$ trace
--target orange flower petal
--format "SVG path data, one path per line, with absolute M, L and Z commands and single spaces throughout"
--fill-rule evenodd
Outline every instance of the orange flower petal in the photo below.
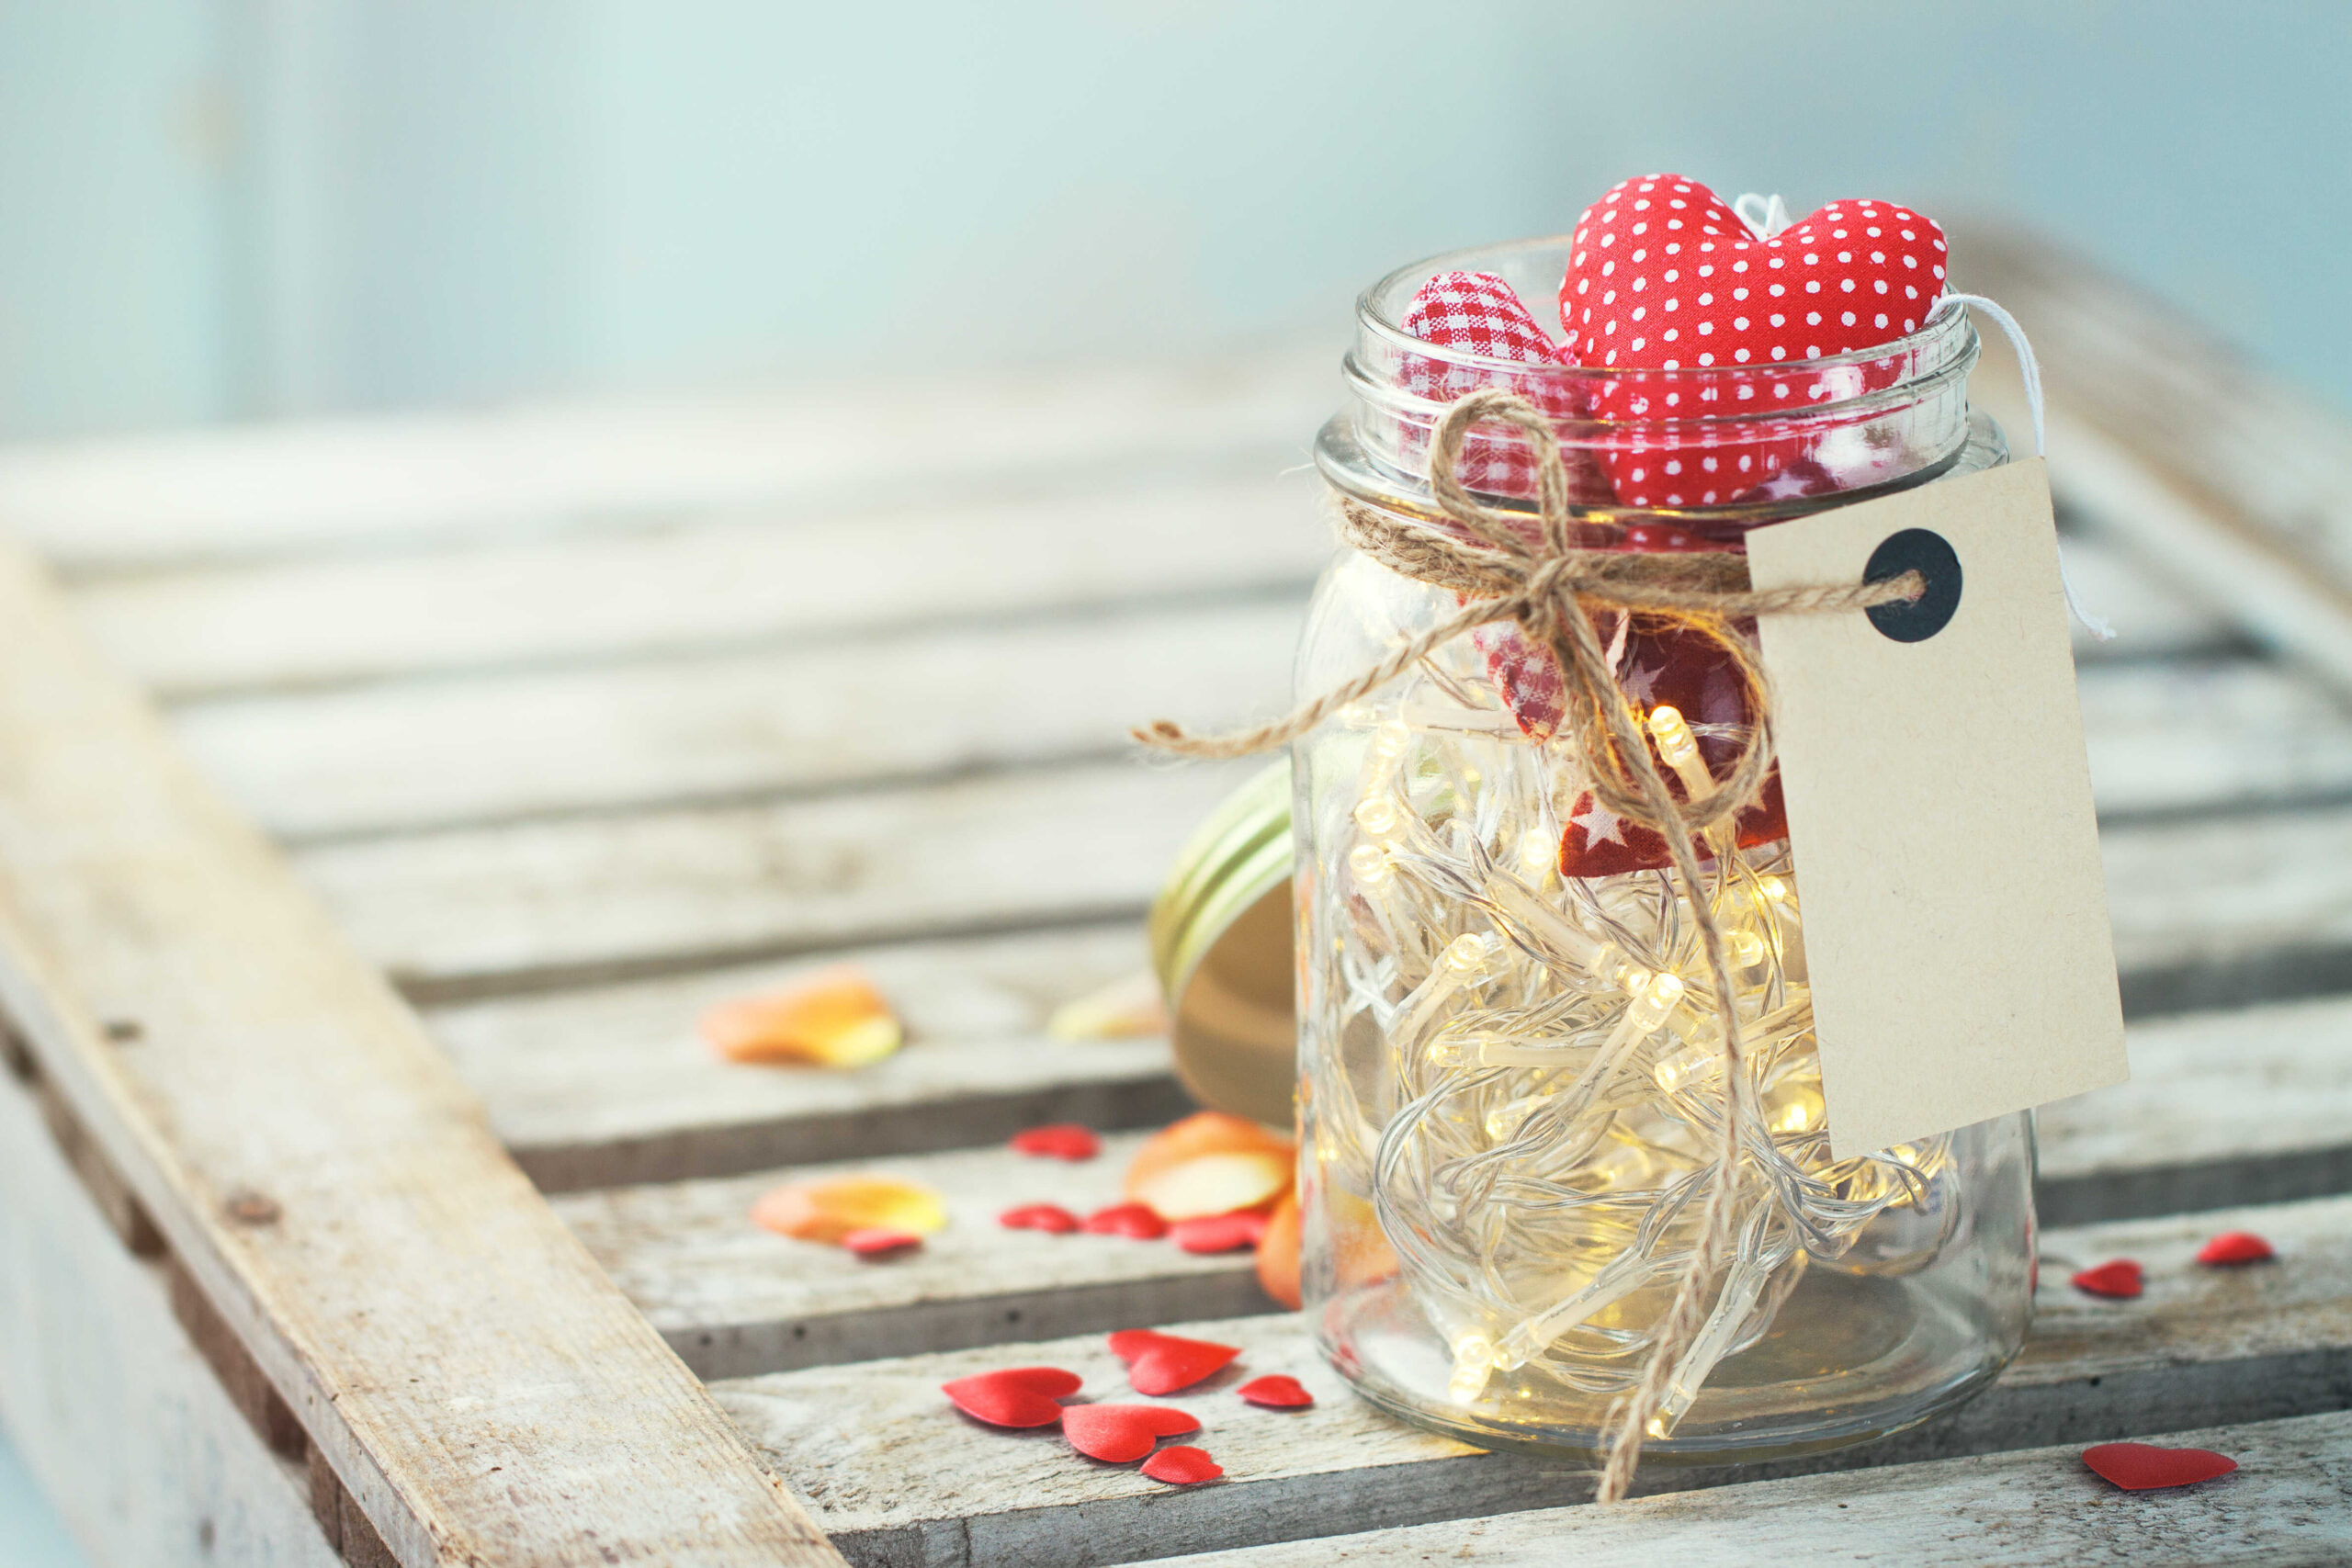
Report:
M 1046 1023 L 1046 1033 L 1055 1040 L 1074 1043 L 1165 1035 L 1169 1031 L 1169 1022 L 1158 980 L 1149 971 L 1139 971 L 1105 984 L 1057 1008 Z
M 1294 1169 L 1287 1156 L 1261 1151 L 1255 1152 L 1204 1155 L 1159 1172 L 1140 1186 L 1129 1188 L 1135 1198 L 1170 1222 L 1233 1213 L 1267 1205 L 1290 1189 Z
M 761 1196 L 752 1210 L 752 1218 L 763 1227 L 796 1239 L 841 1245 L 853 1232 L 872 1230 L 903 1233 L 918 1236 L 937 1233 L 948 1223 L 944 1206 L 937 1193 L 914 1184 L 876 1178 L 848 1177 L 780 1186 Z
M 699 1027 L 705 1039 L 727 1060 L 742 1063 L 805 1065 L 835 1067 L 861 1067 L 898 1051 L 904 1038 L 900 1024 L 869 978 L 852 966 L 831 968 L 785 989 L 722 1003 L 704 1015 Z
M 1268 1296 L 1290 1310 L 1298 1310 L 1302 1303 L 1301 1279 L 1301 1216 L 1295 1192 L 1286 1193 L 1272 1213 L 1267 1229 L 1259 1243 L 1256 1258 L 1257 1278 Z
M 1241 1154 L 1275 1156 L 1287 1170 L 1295 1156 L 1290 1139 L 1246 1119 L 1218 1111 L 1202 1111 L 1181 1120 L 1154 1135 L 1140 1147 L 1131 1162 L 1125 1177 L 1125 1197 L 1144 1201 L 1144 1189 L 1164 1172 L 1204 1156 Z

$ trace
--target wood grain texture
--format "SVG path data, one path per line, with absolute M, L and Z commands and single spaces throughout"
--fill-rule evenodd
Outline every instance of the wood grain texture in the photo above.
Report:
M 851 513 L 913 495 L 925 499 L 1210 465 L 1262 471 L 1296 462 L 1338 397 L 1336 357 L 1327 342 L 1197 364 L 1014 370 L 819 386 L 780 392 L 419 413 L 12 449 L 0 457 L 0 517 L 67 573 L 88 573 L 296 553 L 349 553 L 459 540 L 672 527 L 684 515 L 738 507 Z
M 1590 1474 L 1477 1451 L 1397 1423 L 1349 1394 L 1293 1316 L 1175 1326 L 1245 1348 L 1241 1360 L 1196 1390 L 1167 1400 L 1203 1420 L 1197 1438 L 1227 1471 L 1219 1485 L 1182 1491 L 1073 1456 L 1052 1431 L 1005 1434 L 971 1427 L 944 1404 L 937 1385 L 950 1377 L 1004 1365 L 1051 1364 L 1080 1373 L 1093 1398 L 1124 1395 L 1125 1379 L 1099 1337 L 783 1373 L 717 1384 L 713 1391 L 761 1450 L 790 1475 L 843 1552 L 858 1563 L 927 1565 L 1114 1562 L 1584 1500 Z M 1886 1441 L 1785 1467 L 1644 1472 L 1645 1486 L 1665 1491 L 1823 1468 L 1854 1467 L 2176 1431 L 2199 1424 L 2277 1419 L 2352 1407 L 2352 1200 L 2338 1200 L 2049 1233 L 2034 1334 L 2024 1354 L 1988 1392 L 1951 1416 Z M 2066 1287 L 2059 1258 L 2138 1257 L 2149 1269 L 2148 1293 L 2137 1302 L 2097 1302 Z M 2188 1259 L 2207 1235 L 2238 1226 L 2261 1230 L 2281 1249 L 2277 1264 L 2236 1270 L 2199 1269 Z M 1271 1372 L 1296 1375 L 1319 1400 L 1310 1411 L 1272 1412 L 1244 1405 L 1230 1391 L 1244 1379 Z
M 559 660 L 640 659 L 763 645 L 808 644 L 849 632 L 1053 613 L 1193 595 L 1303 588 L 1333 551 L 1311 475 L 1272 476 L 1208 487 L 1145 488 L 1135 484 L 1075 496 L 921 508 L 789 523 L 710 523 L 650 533 L 490 545 L 390 558 L 273 562 L 101 581 L 80 588 L 74 605 L 103 649 L 160 695 L 311 686 L 430 671 L 527 667 Z
M 182 1266 L 246 1349 L 401 1563 L 609 1561 L 827 1562 L 832 1554 L 780 1486 L 756 1465 L 694 1380 L 595 1267 L 491 1137 L 479 1108 L 403 1007 L 342 943 L 269 847 L 235 818 L 170 746 L 158 721 L 80 640 L 55 592 L 26 557 L 0 555 L 0 996 L 35 1060 L 147 1210 Z
M 544 1191 L 717 1175 L 866 1155 L 954 1147 L 1000 1141 L 1025 1126 L 1071 1120 L 1102 1129 L 1164 1123 L 1191 1107 L 1172 1078 L 1165 1037 L 1069 1043 L 1048 1038 L 1046 1024 L 1058 1006 L 1147 968 L 1148 953 L 1139 927 L 1127 922 L 950 942 L 899 943 L 779 964 L 708 970 L 673 978 L 444 1007 L 429 1011 L 426 1022 L 488 1108 L 493 1128 Z M 769 990 L 843 961 L 864 969 L 888 999 L 909 1036 L 900 1053 L 854 1072 L 722 1062 L 695 1032 L 700 1014 L 719 1001 Z
M 96 1568 L 145 1568 L 161 1563 L 220 1561 L 263 1568 L 334 1568 L 340 1560 L 310 1517 L 300 1468 L 276 1457 L 244 1419 L 172 1313 L 164 1269 L 128 1252 L 51 1137 L 30 1089 L 0 1082 L 0 1407 L 11 1441 Z
M 1141 915 L 1199 820 L 1259 762 L 1179 767 L 1129 760 L 990 774 L 941 784 L 772 806 L 664 811 L 325 844 L 300 852 L 296 863 L 349 939 L 413 996 L 427 999 L 678 969 L 831 946 Z
M 1080 1215 L 1120 1201 L 1123 1173 L 1146 1134 L 1107 1136 L 1096 1160 L 1074 1163 L 1021 1156 L 1000 1145 L 930 1155 L 867 1158 L 729 1179 L 628 1188 L 556 1199 L 556 1210 L 689 1365 L 707 1380 L 910 1352 L 1047 1338 L 1172 1317 L 1200 1318 L 1264 1313 L 1274 1306 L 1255 1283 L 1251 1254 L 1191 1256 L 1170 1242 L 1003 1229 L 997 1216 L 1015 1204 L 1055 1201 Z M 864 1261 L 836 1247 L 789 1240 L 757 1228 L 747 1217 L 757 1196 L 780 1183 L 868 1175 L 912 1182 L 940 1194 L 951 1222 L 918 1251 L 882 1262 Z
M 1965 1562 L 1984 1568 L 2218 1568 L 2226 1564 L 2323 1564 L 2352 1558 L 2352 1416 L 2335 1414 L 2165 1434 L 2166 1445 L 2211 1449 L 2238 1460 L 2237 1473 L 2187 1489 L 2132 1494 L 2112 1487 L 2087 1470 L 2075 1445 L 1891 1467 L 1861 1474 L 1797 1478 L 1642 1498 L 1617 1508 L 1558 1508 L 1177 1558 L 1172 1568 L 1323 1568 L 1331 1564 L 1479 1564 L 1490 1568 L 1552 1568 L 1566 1562 L 1740 1568 L 1761 1562 L 1856 1563 Z
M 194 759 L 253 819 L 282 840 L 418 829 L 652 806 L 739 802 L 1125 752 L 1128 728 L 1147 717 L 1180 711 L 1212 725 L 1248 722 L 1274 714 L 1288 699 L 1289 666 L 1305 608 L 1303 592 L 1258 600 L 842 639 L 817 649 L 368 685 L 322 693 L 189 703 L 172 714 L 173 729 Z
M 1001 1230 L 995 1216 L 1015 1204 L 1051 1200 L 1081 1213 L 1114 1200 L 1137 1134 L 1109 1138 L 1100 1159 L 1073 1167 L 1025 1157 L 1000 1145 L 915 1155 L 876 1142 L 847 1161 L 802 1163 L 728 1179 L 581 1192 L 557 1201 L 557 1212 L 693 1369 L 707 1380 L 904 1353 L 1104 1331 L 1156 1318 L 1237 1315 L 1265 1311 L 1249 1254 L 1193 1258 L 1169 1245 Z M 2352 1033 L 2352 1001 L 2331 1001 L 2147 1021 L 2132 1030 L 2132 1081 L 2047 1107 L 2040 1113 L 2041 1207 L 2044 1224 L 2199 1211 L 2352 1190 L 2352 1057 L 2340 1043 Z M 944 1194 L 954 1222 L 921 1251 L 877 1266 L 831 1248 L 791 1242 L 757 1230 L 746 1217 L 755 1197 L 777 1184 L 868 1172 L 911 1181 Z M 830 1098 L 853 1090 L 855 1079 L 833 1076 L 821 1085 Z M 1085 1048 L 1064 1048 L 1063 1060 L 1082 1060 Z

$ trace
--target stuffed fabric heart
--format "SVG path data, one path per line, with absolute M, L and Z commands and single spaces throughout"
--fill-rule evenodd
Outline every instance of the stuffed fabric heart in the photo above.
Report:
M 1493 275 L 1455 271 L 1435 276 L 1419 288 L 1400 325 L 1406 333 L 1423 342 L 1490 359 L 1547 367 L 1556 363 L 1555 344 L 1508 284 Z M 1556 418 L 1566 416 L 1558 378 L 1514 375 L 1500 368 L 1408 355 L 1400 362 L 1400 378 L 1406 389 L 1438 403 L 1450 403 L 1472 392 L 1498 386 L 1526 397 Z M 1534 494 L 1534 462 L 1523 444 L 1514 437 L 1474 430 L 1464 441 L 1457 474 L 1469 489 L 1494 494 L 1525 497 Z M 1425 462 L 1428 433 L 1417 429 L 1407 432 L 1406 456 Z
M 1946 244 L 1939 226 L 1907 209 L 1871 199 L 1832 202 L 1773 238 L 1761 238 L 1710 189 L 1683 176 L 1661 173 L 1623 181 L 1586 210 L 1576 230 L 1559 298 L 1563 360 L 1600 368 L 1668 372 L 1757 367 L 1756 377 L 1626 376 L 1593 392 L 1593 412 L 1600 417 L 1644 421 L 1751 415 L 1782 408 L 1798 416 L 1819 401 L 1850 399 L 1894 383 L 1902 372 L 1898 358 L 1807 369 L 1799 362 L 1863 351 L 1918 331 L 1944 288 Z M 1632 433 L 1600 457 L 1619 502 L 1644 507 L 1721 505 L 1752 492 L 1807 494 L 1840 488 L 1815 459 L 1823 434 L 1816 421 L 1777 432 L 1767 418 L 1729 432 Z M 1780 363 L 1792 367 L 1786 377 L 1762 373 Z

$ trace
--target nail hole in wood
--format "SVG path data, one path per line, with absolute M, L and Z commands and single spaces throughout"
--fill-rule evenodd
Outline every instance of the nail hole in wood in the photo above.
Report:
M 127 1043 L 138 1042 L 143 1038 L 143 1027 L 134 1019 L 114 1019 L 105 1021 L 102 1027 L 105 1036 L 110 1041 L 119 1043 Z
M 282 1211 L 275 1201 L 261 1193 L 246 1190 L 232 1193 L 224 1203 L 224 1212 L 231 1220 L 241 1224 L 254 1226 L 273 1224 L 280 1219 Z

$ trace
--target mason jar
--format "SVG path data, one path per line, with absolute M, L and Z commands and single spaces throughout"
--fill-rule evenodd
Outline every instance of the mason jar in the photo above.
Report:
M 1657 834 L 1599 808 L 1560 738 L 1558 669 L 1505 623 L 1457 639 L 1298 741 L 1291 753 L 1305 1303 L 1329 1360 L 1363 1394 L 1405 1418 L 1476 1445 L 1598 1459 L 1617 1402 L 1639 1378 L 1697 1236 L 1729 1092 L 1750 1108 L 1729 1246 L 1706 1287 L 1707 1317 L 1678 1361 L 1644 1451 L 1646 1462 L 1716 1462 L 1804 1453 L 1885 1435 L 1930 1417 L 1984 1387 L 2019 1349 L 2030 1319 L 2034 1256 L 2031 1121 L 2019 1113 L 1841 1161 L 1831 1156 L 1805 970 L 1803 886 L 1773 785 L 1735 823 L 1708 833 L 1700 889 L 1680 886 Z M 1426 478 L 1430 434 L 1450 400 L 1479 386 L 1507 386 L 1546 412 L 1565 452 L 1581 544 L 1594 549 L 1739 551 L 1750 527 L 2006 462 L 2003 434 L 1966 397 L 1979 343 L 1963 310 L 1934 314 L 1913 336 L 1838 359 L 1661 372 L 1536 367 L 1468 355 L 1408 337 L 1397 324 L 1422 282 L 1449 270 L 1498 274 L 1531 301 L 1550 299 L 1567 258 L 1564 240 L 1464 251 L 1397 271 L 1363 294 L 1346 371 L 1350 402 L 1320 433 L 1317 466 L 1343 501 L 1427 527 L 1447 526 Z M 1755 716 L 1717 642 L 1685 626 L 1600 614 L 1595 626 L 1663 761 L 1697 792 L 1729 772 Z M 1350 552 L 1319 585 L 1296 670 L 1302 699 L 1335 688 L 1459 606 L 1456 599 Z M 1532 453 L 1505 427 L 1478 427 L 1464 444 L 1459 473 L 1490 507 L 1533 516 Z M 1690 899 L 1706 898 L 1727 938 L 1735 995 L 1714 994 Z M 1737 1007 L 1748 1045 L 1739 1083 L 1722 1082 L 1720 1019 Z

